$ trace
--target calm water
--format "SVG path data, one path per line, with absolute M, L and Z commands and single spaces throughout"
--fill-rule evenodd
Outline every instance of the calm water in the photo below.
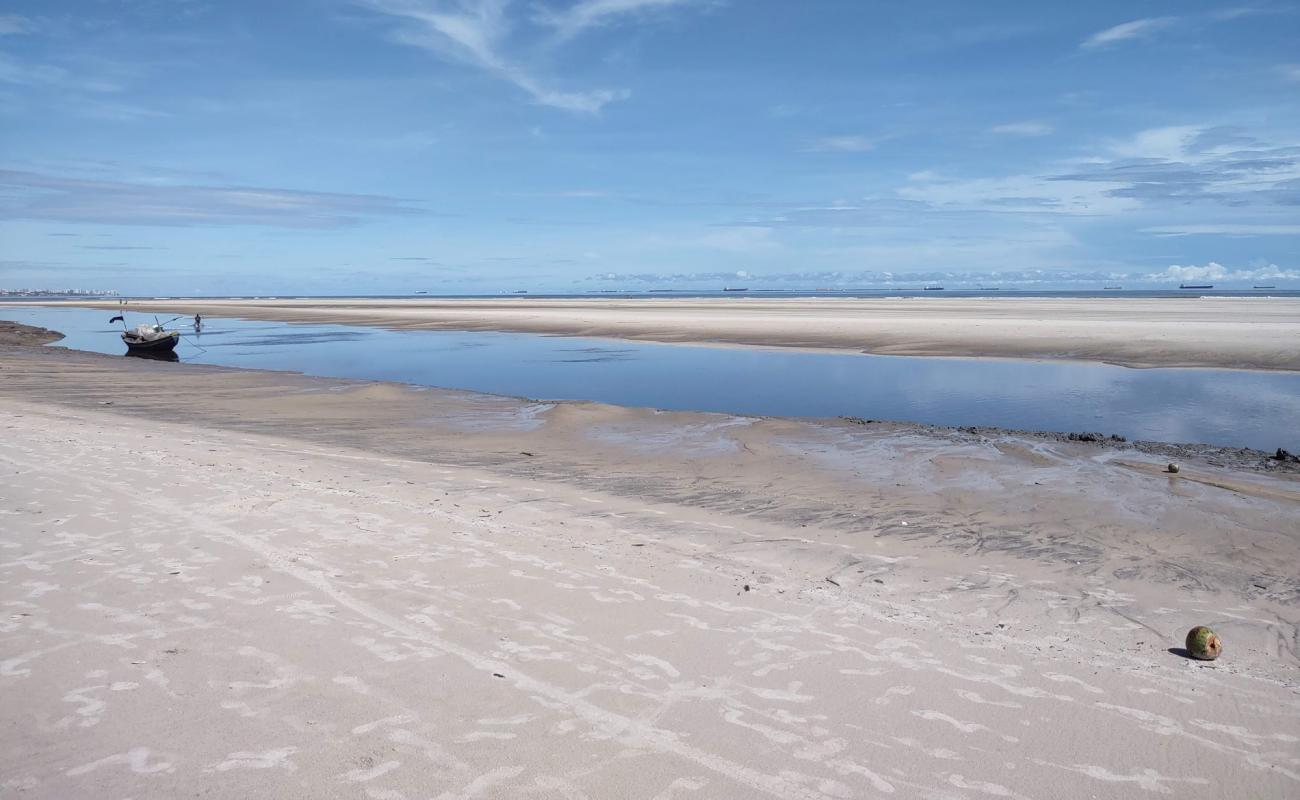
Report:
M 1137 370 L 1098 364 L 1051 361 L 918 358 L 679 346 L 505 333 L 415 331 L 408 332 L 330 325 L 298 325 L 209 317 L 201 334 L 186 333 L 177 351 L 183 362 L 297 371 L 319 376 L 397 381 L 542 399 L 578 399 L 665 409 L 814 417 L 850 416 L 949 425 L 982 425 L 1054 431 L 1100 431 L 1140 439 L 1300 450 L 1300 374 L 1182 369 Z M 125 351 L 107 312 L 81 309 L 0 308 L 0 318 L 51 328 L 68 336 L 56 345 L 116 355 Z M 152 315 L 129 314 L 129 325 L 152 321 Z

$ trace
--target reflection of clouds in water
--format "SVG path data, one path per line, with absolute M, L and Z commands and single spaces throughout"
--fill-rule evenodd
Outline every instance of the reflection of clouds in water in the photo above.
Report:
M 311 332 L 280 334 L 258 338 L 242 338 L 232 341 L 224 341 L 204 345 L 210 347 L 226 347 L 243 346 L 247 347 L 268 346 L 288 346 L 359 340 L 366 337 L 370 332 L 338 331 L 328 332 Z M 208 336 L 206 330 L 203 335 Z
M 639 354 L 637 350 L 599 347 L 587 347 L 583 348 L 563 348 L 545 359 L 555 363 L 606 363 L 636 360 Z

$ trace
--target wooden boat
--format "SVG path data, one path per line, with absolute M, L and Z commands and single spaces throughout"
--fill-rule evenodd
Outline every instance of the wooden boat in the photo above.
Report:
M 135 329 L 125 331 L 120 335 L 128 350 L 129 355 L 160 354 L 171 353 L 179 342 L 180 338 L 179 332 L 173 331 L 165 331 L 161 325 L 139 325 Z

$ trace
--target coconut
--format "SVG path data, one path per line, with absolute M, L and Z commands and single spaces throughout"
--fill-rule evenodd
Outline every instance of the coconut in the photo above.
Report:
M 1186 638 L 1186 649 L 1191 657 L 1200 660 L 1214 660 L 1222 653 L 1222 643 L 1219 637 L 1209 628 L 1205 626 L 1196 626 L 1189 631 Z

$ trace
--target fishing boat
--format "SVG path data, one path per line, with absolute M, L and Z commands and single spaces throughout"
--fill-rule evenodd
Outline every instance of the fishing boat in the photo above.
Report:
M 173 352 L 180 339 L 180 332 L 164 330 L 161 325 L 138 325 L 135 329 L 124 331 L 120 336 L 131 354 L 149 353 L 153 354 Z
M 122 340 L 127 347 L 128 355 L 138 355 L 161 356 L 172 353 L 180 340 L 180 333 L 176 331 L 168 331 L 155 317 L 155 325 L 141 324 L 132 329 L 127 329 L 123 315 L 118 315 L 110 319 L 110 323 L 121 321 L 124 329 L 120 335 Z M 199 323 L 197 315 L 195 319 L 196 331 Z

